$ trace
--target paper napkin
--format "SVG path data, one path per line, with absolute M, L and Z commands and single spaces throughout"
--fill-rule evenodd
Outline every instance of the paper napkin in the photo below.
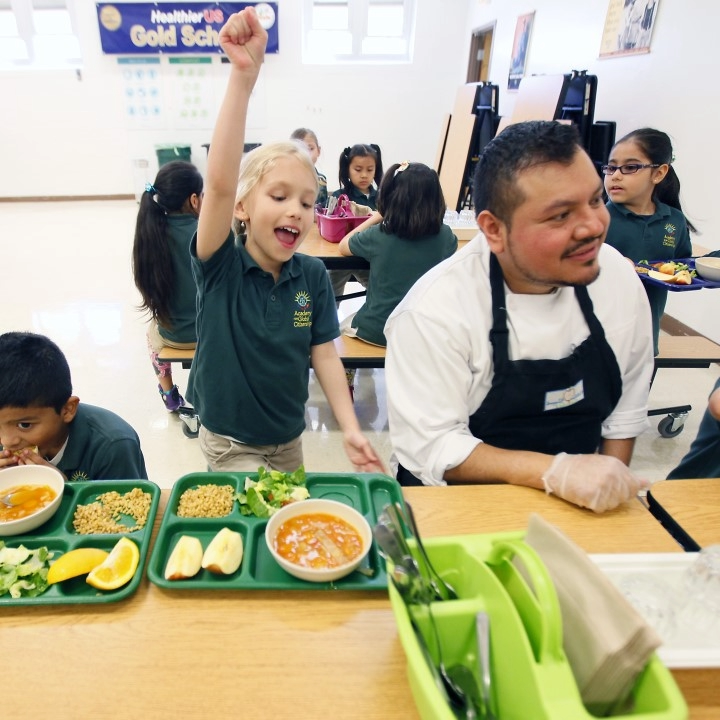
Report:
M 544 562 L 555 585 L 562 614 L 564 647 L 584 703 L 588 710 L 596 715 L 604 715 L 626 699 L 638 676 L 662 641 L 660 637 L 586 554 L 560 531 L 537 515 L 531 515 L 525 541 L 534 548 Z

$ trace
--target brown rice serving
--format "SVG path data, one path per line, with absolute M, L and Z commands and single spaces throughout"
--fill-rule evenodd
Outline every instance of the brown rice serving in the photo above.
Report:
M 235 493 L 235 489 L 229 485 L 222 485 L 206 484 L 185 490 L 180 497 L 177 512 L 178 517 L 207 518 L 225 517 L 232 511 Z
M 86 505 L 78 505 L 74 513 L 73 524 L 76 532 L 80 534 L 101 534 L 128 533 L 142 528 L 146 525 L 152 501 L 150 493 L 145 492 L 139 488 L 135 488 L 122 495 L 116 491 L 112 491 L 99 495 L 95 501 Z M 135 521 L 135 526 L 127 526 L 120 523 L 122 516 L 132 517 Z

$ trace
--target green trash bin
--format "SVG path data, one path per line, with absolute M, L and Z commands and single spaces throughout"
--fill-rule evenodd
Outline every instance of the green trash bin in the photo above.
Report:
M 191 160 L 191 146 L 163 145 L 158 145 L 156 147 L 156 151 L 159 167 L 169 162 L 179 160 L 190 162 Z

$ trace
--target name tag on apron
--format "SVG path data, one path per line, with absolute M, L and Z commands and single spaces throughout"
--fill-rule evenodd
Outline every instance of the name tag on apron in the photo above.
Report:
M 584 387 L 582 379 L 574 385 L 566 389 L 550 391 L 545 394 L 544 410 L 547 411 L 565 408 L 584 400 Z

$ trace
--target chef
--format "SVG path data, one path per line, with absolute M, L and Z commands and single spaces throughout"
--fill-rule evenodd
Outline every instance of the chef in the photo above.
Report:
M 504 482 L 538 488 L 600 513 L 634 497 L 647 484 L 628 469 L 636 436 L 648 427 L 647 402 L 653 365 L 651 322 L 647 297 L 631 265 L 612 248 L 603 244 L 609 223 L 600 176 L 580 143 L 575 127 L 555 122 L 534 121 L 511 125 L 483 149 L 474 175 L 473 200 L 481 233 L 464 248 L 421 278 L 391 315 L 384 330 L 387 338 L 386 376 L 390 434 L 398 480 L 403 485 Z

